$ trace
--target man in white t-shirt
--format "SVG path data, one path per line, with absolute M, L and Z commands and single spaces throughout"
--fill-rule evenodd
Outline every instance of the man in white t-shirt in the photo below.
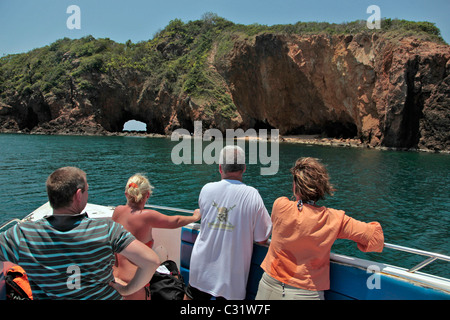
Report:
M 213 297 L 237 300 L 244 299 L 246 294 L 246 288 L 254 242 L 265 242 L 269 238 L 272 228 L 271 219 L 259 193 L 255 188 L 246 185 L 241 181 L 246 168 L 244 151 L 239 146 L 227 146 L 220 152 L 219 165 L 219 171 L 223 180 L 206 184 L 201 190 L 199 198 L 199 207 L 202 214 L 201 223 L 201 229 L 193 248 L 190 263 L 189 285 L 186 291 L 187 299 L 209 299 Z

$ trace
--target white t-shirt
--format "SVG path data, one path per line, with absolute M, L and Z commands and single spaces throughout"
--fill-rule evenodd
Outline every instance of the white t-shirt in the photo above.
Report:
M 217 297 L 236 300 L 245 298 L 246 288 L 254 242 L 264 241 L 269 237 L 272 227 L 271 219 L 260 195 L 256 189 L 236 180 L 224 179 L 218 182 L 208 183 L 202 188 L 199 198 L 199 207 L 202 215 L 200 232 L 195 242 L 191 256 L 189 282 L 191 286 Z

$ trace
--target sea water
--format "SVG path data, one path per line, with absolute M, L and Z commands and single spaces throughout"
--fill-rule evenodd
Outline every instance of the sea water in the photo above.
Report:
M 385 242 L 450 255 L 449 234 L 450 212 L 450 155 L 414 152 L 389 151 L 360 148 L 350 148 L 306 145 L 302 144 L 279 143 L 279 169 L 275 175 L 261 175 L 259 164 L 249 164 L 244 175 L 244 182 L 258 189 L 270 214 L 274 200 L 281 196 L 292 197 L 292 178 L 289 171 L 297 158 L 307 156 L 319 158 L 327 167 L 333 184 L 337 190 L 334 195 L 317 204 L 343 210 L 351 217 L 365 222 L 376 221 L 381 222 L 385 235 Z M 171 158 L 171 152 L 177 143 L 169 138 L 132 137 L 114 136 L 63 136 L 0 134 L 0 224 L 15 218 L 22 218 L 47 201 L 44 181 L 52 171 L 63 166 L 77 166 L 87 173 L 89 187 L 89 203 L 114 206 L 126 203 L 124 190 L 127 179 L 134 173 L 145 173 L 155 188 L 148 203 L 194 210 L 198 207 L 198 196 L 203 184 L 221 179 L 216 164 L 174 164 Z M 410 268 L 426 258 L 386 249 L 381 253 L 360 253 L 354 242 L 347 240 L 337 240 L 332 249 L 333 252 Z M 421 270 L 450 278 L 449 263 L 437 261 Z

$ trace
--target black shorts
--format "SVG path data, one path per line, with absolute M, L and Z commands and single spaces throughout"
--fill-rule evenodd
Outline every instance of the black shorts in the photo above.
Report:
M 193 300 L 210 300 L 214 299 L 219 300 L 225 300 L 225 298 L 221 297 L 215 297 L 208 293 L 202 291 L 198 289 L 193 287 L 189 284 L 187 285 L 185 292 L 187 297 Z

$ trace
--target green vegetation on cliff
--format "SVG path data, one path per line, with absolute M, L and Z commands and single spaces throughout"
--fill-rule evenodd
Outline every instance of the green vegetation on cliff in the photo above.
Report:
M 200 20 L 185 22 L 178 19 L 173 20 L 150 40 L 137 43 L 128 41 L 124 44 L 117 43 L 109 39 L 96 39 L 90 36 L 74 40 L 66 38 L 58 40 L 47 46 L 26 53 L 6 56 L 0 59 L 0 102 L 9 104 L 19 96 L 23 99 L 28 99 L 38 96 L 52 95 L 69 100 L 74 91 L 85 93 L 94 92 L 97 87 L 92 75 L 118 76 L 129 71 L 137 72 L 143 75 L 150 86 L 156 90 L 162 85 L 174 95 L 179 96 L 185 93 L 198 102 L 205 102 L 207 114 L 219 113 L 228 118 L 232 118 L 236 112 L 236 107 L 221 78 L 212 68 L 219 68 L 233 47 L 236 40 L 250 40 L 260 33 L 303 34 L 343 34 L 379 32 L 387 34 L 391 37 L 401 37 L 413 35 L 423 39 L 439 42 L 443 42 L 438 28 L 433 23 L 385 19 L 380 30 L 368 30 L 364 21 L 335 24 L 316 22 L 299 22 L 295 24 L 267 26 L 258 24 L 248 25 L 236 24 L 211 13 L 206 13 Z

